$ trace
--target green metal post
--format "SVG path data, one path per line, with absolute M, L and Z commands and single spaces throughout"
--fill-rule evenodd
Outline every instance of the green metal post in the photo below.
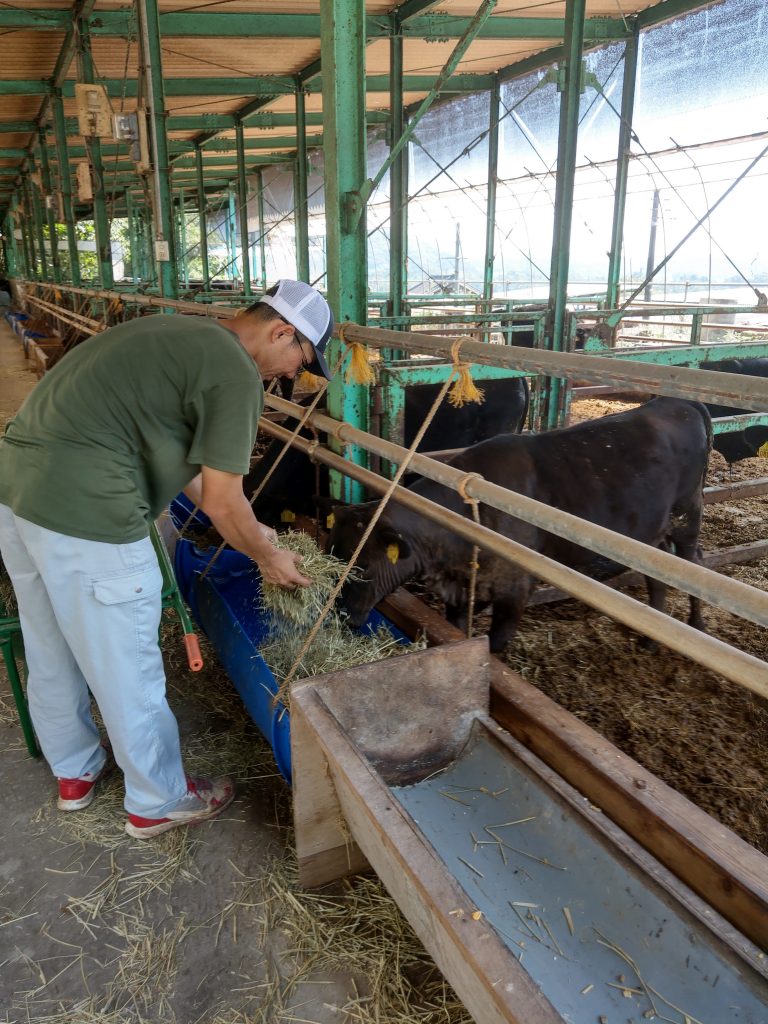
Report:
M 85 140 L 93 177 L 93 213 L 96 241 L 98 274 L 102 287 L 106 289 L 112 289 L 114 285 L 110 232 L 110 222 L 107 214 L 105 198 L 103 165 L 100 139 L 93 137 Z M 91 51 L 90 24 L 88 19 L 80 17 L 78 21 L 79 56 L 82 81 L 91 85 L 96 80 Z
M 26 231 L 31 259 L 32 277 L 36 279 L 41 279 L 41 272 L 40 268 L 45 256 L 40 252 L 33 196 L 34 188 L 32 182 L 28 179 L 26 185 L 26 220 L 30 230 Z
M 8 212 L 4 221 L 3 232 L 6 249 L 6 261 L 7 277 L 12 278 L 18 276 L 18 269 L 19 259 L 15 235 L 15 223 L 12 214 L 15 208 L 15 197 L 11 202 Z
M 225 275 L 234 280 L 237 276 L 237 256 L 236 233 L 236 221 L 237 217 L 236 206 L 236 198 L 234 190 L 231 185 L 228 190 L 228 203 L 226 225 L 226 232 L 228 252 L 228 260 Z
M 185 289 L 188 288 L 188 270 L 186 223 L 185 196 L 184 188 L 180 188 L 178 202 L 179 244 L 179 250 L 178 254 L 179 266 L 179 275 Z
M 130 189 L 127 189 L 125 195 L 127 211 L 126 218 L 128 222 L 128 231 L 130 251 L 130 265 L 132 282 L 136 283 L 139 279 L 139 263 L 138 240 L 136 224 L 136 214 L 133 197 Z
M 153 164 L 155 245 L 154 252 L 161 294 L 168 298 L 178 298 L 178 285 L 170 176 L 170 167 L 166 126 L 165 98 L 158 7 L 158 0 L 138 0 L 137 5 L 146 97 L 149 116 L 150 136 Z
M 59 183 L 66 226 L 70 282 L 76 286 L 81 286 L 81 277 L 76 234 L 72 192 L 72 185 L 69 162 L 66 128 L 61 90 L 57 89 L 50 94 L 54 118 L 54 128 L 57 156 Z
M 29 183 L 29 191 L 33 222 L 39 257 L 39 276 L 41 280 L 48 281 L 47 255 L 44 237 L 42 212 L 41 211 L 40 195 L 36 185 L 30 178 Z M 34 172 L 36 168 L 34 157 L 30 155 L 28 163 L 30 172 Z
M 621 114 L 618 149 L 613 220 L 608 270 L 608 286 L 606 298 L 607 308 L 612 309 L 618 306 L 624 221 L 628 177 L 637 68 L 639 32 L 636 26 L 631 38 L 625 43 Z
M 388 308 L 390 316 L 403 316 L 407 284 L 408 207 L 407 200 L 407 147 L 400 150 L 392 164 L 390 171 L 390 296 Z M 405 129 L 405 115 L 403 103 L 403 41 L 402 28 L 397 19 L 393 19 L 393 33 L 390 39 L 390 110 L 389 145 L 392 150 Z
M 20 202 L 21 214 L 20 229 L 22 233 L 22 242 L 27 278 L 31 280 L 37 277 L 37 270 L 34 245 L 34 234 L 31 207 L 31 202 L 29 196 L 29 179 L 23 178 L 20 188 L 21 197 Z
M 547 348 L 562 352 L 565 344 L 566 312 L 573 199 L 579 114 L 579 102 L 582 89 L 582 56 L 586 0 L 567 0 L 564 46 L 564 60 L 559 69 L 558 88 L 561 92 L 552 253 L 550 276 L 549 310 L 545 344 Z M 567 402 L 567 383 L 559 378 L 548 378 L 549 385 L 543 396 L 543 427 L 550 429 L 557 426 L 564 415 Z
M 367 247 L 365 206 L 360 194 L 366 180 L 365 91 L 365 0 L 329 0 L 321 6 L 321 45 L 323 109 L 326 113 L 324 154 L 326 230 L 327 234 L 327 296 L 338 322 L 352 321 L 362 324 L 366 323 Z M 362 386 L 344 383 L 343 374 L 337 374 L 328 389 L 330 415 L 367 430 L 369 415 L 368 389 Z M 354 502 L 362 498 L 362 487 L 337 473 L 331 473 L 331 487 L 335 497 Z M 365 452 L 353 446 L 346 456 L 359 464 L 366 464 Z M 334 341 L 330 351 L 331 366 L 339 360 L 341 345 Z
M 50 167 L 48 157 L 46 132 L 44 127 L 40 127 L 38 131 L 40 159 L 41 175 L 44 196 L 45 212 L 48 228 L 53 280 L 57 283 L 61 283 L 61 270 L 59 258 L 58 239 L 51 184 Z
M 306 128 L 305 95 L 302 84 L 298 82 L 295 100 L 296 106 L 296 159 L 294 169 L 294 217 L 297 279 L 308 282 L 310 278 L 309 263 L 308 198 L 307 176 L 308 172 Z
M 490 300 L 493 296 L 494 264 L 495 258 L 495 228 L 497 185 L 498 181 L 499 119 L 500 95 L 501 85 L 498 79 L 490 93 L 489 127 L 488 146 L 488 178 L 486 235 L 483 292 L 483 297 Z
M 202 149 L 200 145 L 196 143 L 195 148 L 197 193 L 200 240 L 200 250 L 203 272 L 203 291 L 210 291 L 210 275 L 208 245 L 207 222 L 206 212 L 207 206 L 204 184 Z
M 263 172 L 259 169 L 256 173 L 258 194 L 259 248 L 261 287 L 264 293 L 267 289 L 266 256 L 266 248 L 264 196 L 264 191 Z
M 250 297 L 252 293 L 251 282 L 248 237 L 248 189 L 245 162 L 244 127 L 242 120 L 238 119 L 236 126 L 237 182 L 239 217 L 239 239 L 241 255 L 243 292 L 245 296 Z

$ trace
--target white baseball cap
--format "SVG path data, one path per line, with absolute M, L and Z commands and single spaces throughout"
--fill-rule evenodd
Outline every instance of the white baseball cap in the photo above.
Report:
M 315 289 L 306 283 L 290 279 L 282 279 L 258 301 L 273 307 L 285 321 L 294 326 L 296 330 L 304 339 L 312 344 L 316 356 L 308 368 L 311 372 L 321 375 L 330 380 L 332 375 L 324 356 L 325 347 L 333 332 L 335 324 L 332 312 L 323 296 Z

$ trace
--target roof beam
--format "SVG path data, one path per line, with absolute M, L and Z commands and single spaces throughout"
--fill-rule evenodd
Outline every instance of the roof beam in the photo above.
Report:
M 309 14 L 263 13 L 231 13 L 186 11 L 161 13 L 159 21 L 163 39 L 175 37 L 224 38 L 293 38 L 320 39 L 320 16 Z M 472 18 L 438 13 L 422 14 L 432 4 L 417 0 L 394 11 L 405 36 L 428 40 L 461 39 Z M 490 18 L 478 34 L 478 38 L 495 39 L 562 39 L 564 35 L 564 19 L 497 15 Z M 60 30 L 71 28 L 71 11 L 59 8 L 23 11 L 0 7 L 0 28 Z M 90 16 L 91 35 L 128 37 L 135 34 L 135 20 L 132 11 L 101 11 Z M 625 39 L 632 32 L 621 18 L 597 18 L 585 21 L 585 39 Z M 371 15 L 366 18 L 366 35 L 369 40 L 389 37 L 392 30 L 390 16 Z M 675 17 L 665 9 L 674 6 L 684 12 L 702 4 L 693 0 L 668 0 L 663 6 L 663 18 Z M 650 23 L 661 14 L 647 15 Z
M 230 78 L 167 78 L 164 83 L 166 96 L 182 97 L 219 96 L 227 95 L 245 97 L 260 93 L 264 97 L 293 94 L 296 80 L 289 76 L 242 76 Z M 441 90 L 443 94 L 482 91 L 493 86 L 494 74 L 455 74 L 447 81 Z M 41 79 L 26 80 L 0 80 L 0 95 L 47 95 L 49 84 Z M 137 80 L 103 79 L 99 82 L 106 87 L 109 95 L 135 97 L 137 93 Z M 436 76 L 420 75 L 405 76 L 403 84 L 404 91 L 417 92 L 429 92 L 436 82 Z M 389 87 L 388 75 L 367 75 L 366 86 L 368 92 L 387 92 Z M 74 97 L 74 81 L 68 80 L 63 83 L 62 92 L 66 99 Z M 313 93 L 321 91 L 321 78 L 315 78 L 306 90 Z

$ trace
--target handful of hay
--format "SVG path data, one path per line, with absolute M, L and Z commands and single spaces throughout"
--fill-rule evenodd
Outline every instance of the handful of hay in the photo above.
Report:
M 300 587 L 290 590 L 278 585 L 262 581 L 262 604 L 276 618 L 276 629 L 281 629 L 280 620 L 287 620 L 290 624 L 305 628 L 311 627 L 317 619 L 329 596 L 346 568 L 346 563 L 321 551 L 311 536 L 301 531 L 289 531 L 279 536 L 278 547 L 300 555 L 299 571 L 312 581 L 310 587 Z M 356 570 L 352 570 L 351 578 L 355 578 Z

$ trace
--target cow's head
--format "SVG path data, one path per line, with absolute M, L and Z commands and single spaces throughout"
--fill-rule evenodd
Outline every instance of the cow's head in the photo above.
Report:
M 345 583 L 340 596 L 340 605 L 347 612 L 351 626 L 358 627 L 364 623 L 371 610 L 380 601 L 417 572 L 417 562 L 411 545 L 397 528 L 386 520 L 386 512 L 375 526 L 357 561 L 357 579 L 350 579 Z M 335 508 L 330 532 L 327 543 L 327 550 L 342 560 L 348 561 L 357 547 L 379 503 L 378 502 Z

